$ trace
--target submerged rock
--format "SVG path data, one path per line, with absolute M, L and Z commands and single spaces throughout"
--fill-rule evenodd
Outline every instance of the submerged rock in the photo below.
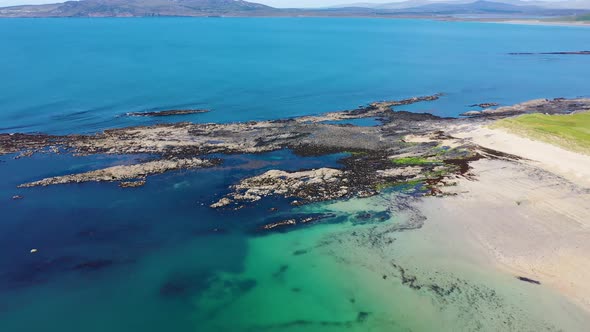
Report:
M 185 115 L 205 113 L 209 112 L 209 110 L 195 109 L 191 109 L 193 110 L 169 110 L 159 111 L 137 112 L 131 112 L 126 114 L 129 116 L 133 116 L 154 117 L 161 117 L 168 116 Z
M 288 220 L 283 220 L 278 222 L 267 224 L 263 226 L 262 227 L 263 230 L 270 230 L 279 227 L 289 226 L 293 226 L 297 224 L 297 221 L 294 219 L 286 219 Z
M 142 180 L 132 181 L 124 181 L 119 183 L 119 186 L 123 188 L 134 188 L 144 186 L 146 182 L 145 179 L 140 179 Z
M 94 260 L 83 262 L 78 264 L 73 267 L 74 270 L 85 271 L 95 271 L 103 269 L 110 266 L 114 264 L 114 261 L 106 259 L 96 259 L 98 260 Z
M 590 51 L 560 51 L 556 52 L 514 52 L 508 54 L 510 55 L 590 55 Z
M 473 107 L 488 108 L 492 107 L 499 106 L 499 104 L 494 102 L 490 102 L 486 103 L 482 103 L 469 105 L 469 107 Z

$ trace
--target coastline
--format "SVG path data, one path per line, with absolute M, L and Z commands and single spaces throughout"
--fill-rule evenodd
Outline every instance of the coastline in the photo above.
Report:
M 330 18 L 367 19 L 404 20 L 419 20 L 443 22 L 460 22 L 483 23 L 508 24 L 517 25 L 549 26 L 570 27 L 590 27 L 590 22 L 586 21 L 550 21 L 532 18 L 528 19 L 492 18 L 467 18 L 444 16 L 397 15 L 379 14 L 381 15 L 369 14 L 358 14 L 340 13 L 336 14 L 314 13 L 307 13 L 303 14 L 295 13 L 275 13 L 264 15 L 242 15 L 228 14 L 212 16 L 204 15 L 162 16 L 21 16 L 0 16 L 0 20 L 15 19 L 114 19 L 127 19 L 142 18 L 146 19 L 187 18 L 207 19 L 236 18 Z
M 450 130 L 452 134 L 459 138 L 469 140 L 478 145 L 505 153 L 515 155 L 525 159 L 523 163 L 540 168 L 548 172 L 553 173 L 566 179 L 573 183 L 586 189 L 590 188 L 590 156 L 584 154 L 563 149 L 558 146 L 514 134 L 502 129 L 492 129 L 486 126 L 462 125 L 464 126 L 458 126 Z
M 590 27 L 590 22 L 565 21 L 547 21 L 531 19 L 529 20 L 524 19 L 522 20 L 478 20 L 475 22 L 488 23 L 507 24 L 522 25 L 545 26 L 573 27 Z
M 281 120 L 220 124 L 175 123 L 114 129 L 92 135 L 53 136 L 38 134 L 0 134 L 4 154 L 20 159 L 39 154 L 75 153 L 79 155 L 151 153 L 159 158 L 83 172 L 54 176 L 20 186 L 19 193 L 27 197 L 53 189 L 36 186 L 68 185 L 82 190 L 81 182 L 121 182 L 119 186 L 155 188 L 145 178 L 158 184 L 157 174 L 192 168 L 214 169 L 218 161 L 210 158 L 213 153 L 258 154 L 289 149 L 301 157 L 346 153 L 339 169 L 326 167 L 325 161 L 316 168 L 283 170 L 280 166 L 245 174 L 227 184 L 226 195 L 202 203 L 216 217 L 235 213 L 236 219 L 270 197 L 284 197 L 284 208 L 264 204 L 264 218 L 244 229 L 261 235 L 244 237 L 243 264 L 238 269 L 212 271 L 193 292 L 194 271 L 182 276 L 168 276 L 157 286 L 161 297 L 187 299 L 194 305 L 184 311 L 195 324 L 209 330 L 270 330 L 297 331 L 308 329 L 400 331 L 405 330 L 508 330 L 527 331 L 550 330 L 583 331 L 590 323 L 590 289 L 584 282 L 590 274 L 589 215 L 590 184 L 586 183 L 590 157 L 486 127 L 497 119 L 527 112 L 523 105 L 537 105 L 536 112 L 559 114 L 565 109 L 586 108 L 590 99 L 543 99 L 504 107 L 465 118 L 440 118 L 428 113 L 393 111 L 396 107 L 437 100 L 442 94 L 397 100 L 381 101 L 349 110 Z M 379 117 L 379 125 L 366 127 L 327 122 Z M 80 263 L 83 268 L 103 262 Z

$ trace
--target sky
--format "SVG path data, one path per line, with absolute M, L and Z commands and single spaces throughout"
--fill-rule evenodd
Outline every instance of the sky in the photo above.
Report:
M 300 8 L 307 7 L 318 7 L 344 4 L 360 2 L 381 3 L 399 2 L 404 0 L 250 0 L 248 1 L 266 4 L 277 8 L 286 7 L 296 7 Z M 64 2 L 59 0 L 0 0 L 0 7 L 7 6 L 29 4 L 38 4 L 49 3 Z M 547 1 L 560 1 L 558 0 L 544 0 Z

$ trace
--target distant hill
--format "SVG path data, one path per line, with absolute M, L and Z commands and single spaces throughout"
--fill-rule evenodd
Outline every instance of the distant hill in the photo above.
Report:
M 380 14 L 416 16 L 436 16 L 493 15 L 499 17 L 550 17 L 578 15 L 590 12 L 590 10 L 584 9 L 558 7 L 560 8 L 550 8 L 544 1 L 498 0 L 491 1 L 485 0 L 467 0 L 443 1 L 415 0 L 408 1 L 382 4 L 356 3 L 333 7 L 328 10 L 334 11 L 371 10 L 376 14 Z
M 352 7 L 363 8 L 370 8 L 383 10 L 390 9 L 396 10 L 417 7 L 432 4 L 466 4 L 475 2 L 478 0 L 452 0 L 442 1 L 420 0 L 410 0 L 406 1 L 385 3 L 372 3 L 368 2 L 344 4 L 330 7 L 333 8 L 348 8 Z M 584 0 L 545 1 L 533 0 L 528 1 L 518 0 L 492 0 L 496 3 L 501 3 L 519 6 L 531 6 L 554 9 L 586 9 L 590 10 L 590 1 Z
M 82 0 L 80 1 L 69 1 L 64 3 L 45 5 L 31 5 L 0 8 L 0 17 L 123 17 L 146 16 L 210 16 L 231 14 L 245 16 L 258 14 L 267 14 L 277 9 L 265 5 L 238 0 Z
M 539 5 L 540 1 L 502 0 L 455 0 L 451 2 L 446 2 L 423 0 L 411 0 L 403 2 L 376 5 L 368 3 L 360 3 L 321 9 L 279 9 L 256 3 L 239 0 L 81 0 L 55 4 L 43 5 L 31 5 L 0 8 L 0 17 L 133 17 L 156 16 L 349 16 L 378 17 L 431 17 L 435 16 L 466 17 L 504 17 L 508 18 L 521 17 L 571 17 L 589 14 L 590 10 L 559 8 L 549 8 Z M 571 0 L 575 4 L 579 0 Z
M 432 3 L 416 7 L 406 8 L 400 11 L 410 13 L 450 14 L 448 15 L 467 14 L 513 14 L 536 13 L 551 11 L 551 10 L 536 6 L 530 6 L 516 5 L 505 3 L 480 0 L 475 2 L 463 3 Z

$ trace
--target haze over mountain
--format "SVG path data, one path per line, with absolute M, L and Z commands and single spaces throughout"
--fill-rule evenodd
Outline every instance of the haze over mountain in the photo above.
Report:
M 590 12 L 590 4 L 585 5 L 589 8 L 585 10 L 578 0 L 557 3 L 544 1 L 496 0 L 461 0 L 445 2 L 441 1 L 413 0 L 381 4 L 359 3 L 326 8 L 310 9 L 280 9 L 261 4 L 239 0 L 81 0 L 62 3 L 39 5 L 28 5 L 0 8 L 0 17 L 133 17 L 156 16 L 371 16 L 394 17 L 409 16 L 413 17 L 483 15 L 510 17 L 549 17 L 582 15 Z

